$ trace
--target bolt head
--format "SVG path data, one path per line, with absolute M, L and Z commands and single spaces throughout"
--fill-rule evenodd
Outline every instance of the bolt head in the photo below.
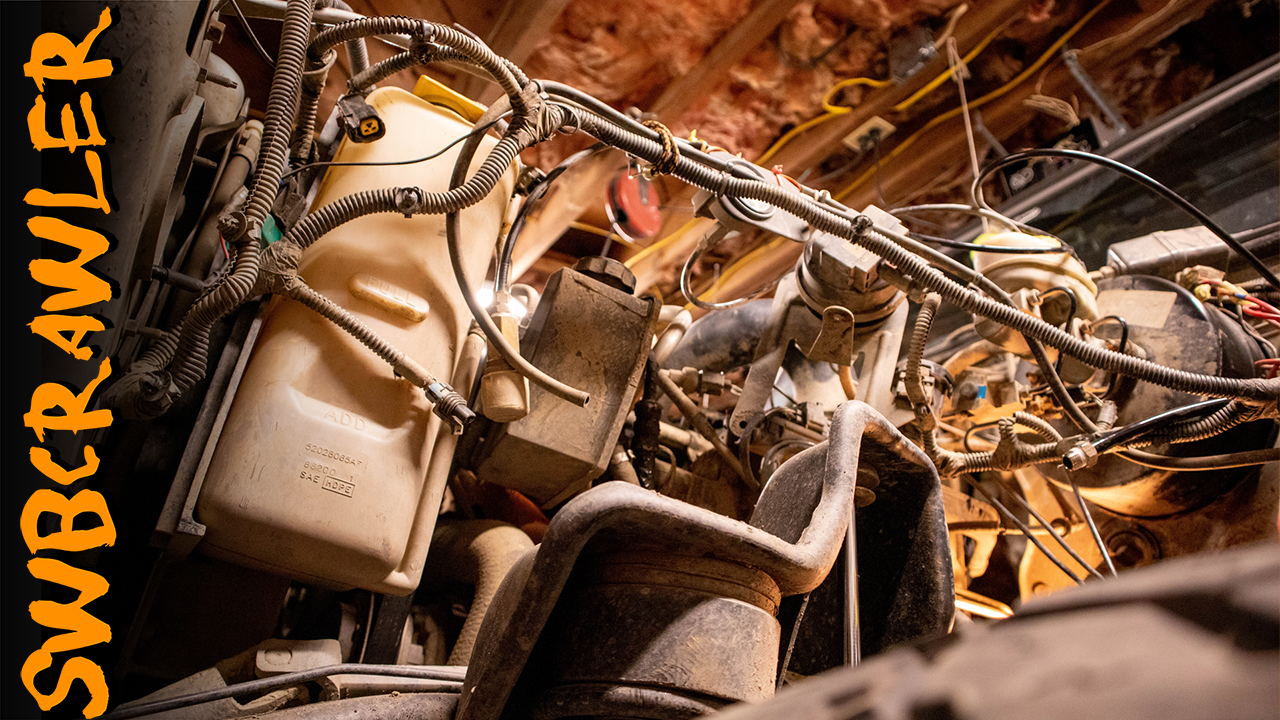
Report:
M 611 287 L 630 294 L 635 292 L 636 279 L 633 273 L 620 262 L 607 257 L 597 256 L 581 258 L 574 267 L 575 271 L 597 280 Z

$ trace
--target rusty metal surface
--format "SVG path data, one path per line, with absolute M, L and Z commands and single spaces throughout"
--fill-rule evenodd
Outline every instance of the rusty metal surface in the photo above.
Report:
M 295 708 L 253 716 L 246 720 L 450 720 L 457 703 L 457 695 L 450 693 L 402 693 L 385 696 L 364 697 L 314 703 Z
M 1146 276 L 1124 276 L 1099 282 L 1099 314 L 1128 317 L 1129 343 L 1142 348 L 1149 360 L 1185 371 L 1223 377 L 1253 377 L 1253 362 L 1262 357 L 1255 341 L 1246 335 L 1237 322 L 1198 300 L 1186 290 L 1163 279 Z M 1203 507 L 1252 473 L 1249 467 L 1208 472 L 1176 473 L 1149 469 L 1114 455 L 1105 455 L 1091 468 L 1068 474 L 1059 467 L 1044 465 L 1040 469 L 1057 484 L 1069 490 L 1071 481 L 1077 482 L 1086 498 L 1118 514 L 1148 517 L 1164 516 Z M 1137 383 L 1120 379 L 1112 398 L 1119 407 L 1118 427 L 1197 401 L 1201 398 L 1148 383 Z M 1219 454 L 1239 449 L 1265 447 L 1275 440 L 1276 424 L 1270 421 L 1251 422 L 1209 439 L 1196 442 L 1148 448 L 1154 452 L 1176 457 Z M 1120 331 L 1114 323 L 1099 327 L 1098 335 L 1118 342 Z M 1054 424 L 1063 434 L 1072 434 L 1075 427 L 1063 419 Z
M 898 456 L 893 470 L 923 487 L 937 483 L 934 467 L 921 452 L 867 405 L 854 401 L 841 405 L 832 421 L 822 478 L 822 493 L 814 506 L 790 508 L 796 516 L 808 518 L 807 526 L 794 543 L 766 531 L 624 483 L 606 483 L 570 501 L 555 516 L 540 547 L 520 562 L 508 575 L 481 631 L 460 702 L 458 720 L 499 717 L 503 713 L 578 559 L 590 545 L 643 542 L 677 548 L 688 554 L 701 554 L 765 571 L 785 594 L 798 594 L 816 587 L 826 576 L 837 556 L 853 509 L 854 483 L 860 456 L 865 447 L 876 457 Z M 948 563 L 944 529 L 942 552 L 937 562 Z
M 714 698 L 724 701 L 758 701 L 772 697 L 778 654 L 779 626 L 774 617 L 781 596 L 775 582 L 761 571 L 728 562 L 667 552 L 660 548 L 625 551 L 582 562 L 547 627 L 537 653 L 539 661 L 523 681 L 563 691 L 567 686 L 597 686 L 597 696 L 607 687 L 659 688 L 681 696 Z M 581 689 L 576 695 L 585 701 L 586 693 Z
M 1280 569 L 1274 544 L 1262 542 L 1251 548 L 1177 561 L 1123 575 L 1114 581 L 1089 584 L 1029 603 L 1012 618 L 982 629 L 961 630 L 945 642 L 897 649 L 861 666 L 832 671 L 762 704 L 734 706 L 720 716 L 727 720 L 754 720 L 768 718 L 895 718 L 963 720 L 1074 720 L 1078 718 L 1131 718 L 1135 720 L 1198 720 L 1202 718 L 1275 718 L 1278 691 L 1277 656 Z
M 860 649 L 863 655 L 874 655 L 894 644 L 947 633 L 954 613 L 954 588 L 942 487 L 937 479 L 914 473 L 905 449 L 867 444 L 859 459 L 858 486 L 874 484 L 875 502 L 857 509 L 856 519 Z M 815 502 L 821 492 L 821 467 L 828 449 L 820 444 L 795 456 L 772 477 L 750 522 L 784 539 L 801 537 L 806 527 L 785 509 Z M 813 593 L 798 631 L 793 662 L 795 671 L 807 674 L 843 664 L 841 636 L 845 622 L 843 573 L 833 571 Z

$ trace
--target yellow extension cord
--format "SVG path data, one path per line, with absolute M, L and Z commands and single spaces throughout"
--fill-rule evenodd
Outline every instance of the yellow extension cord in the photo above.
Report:
M 1086 14 L 1070 28 L 1043 54 L 1032 64 L 1003 86 L 986 94 L 968 104 L 968 108 L 976 108 L 1002 96 L 1020 84 L 1037 71 L 1072 37 L 1094 16 L 1109 4 L 1109 0 L 1104 0 Z M 890 160 L 899 155 L 909 147 L 925 133 L 945 121 L 958 116 L 963 112 L 963 108 L 957 107 L 936 117 L 895 147 L 884 160 Z M 877 171 L 873 166 L 833 196 L 838 200 L 842 200 L 870 178 Z

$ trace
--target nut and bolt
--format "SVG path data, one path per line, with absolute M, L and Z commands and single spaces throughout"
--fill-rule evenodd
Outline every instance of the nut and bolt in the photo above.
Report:
M 636 276 L 620 262 L 607 257 L 599 256 L 592 256 L 580 259 L 575 266 L 574 270 L 613 288 L 629 294 L 634 293 L 636 285 Z
M 1098 452 L 1094 445 L 1089 442 L 1083 442 L 1076 445 L 1065 452 L 1062 458 L 1063 465 L 1069 471 L 1075 471 L 1093 466 L 1097 462 Z

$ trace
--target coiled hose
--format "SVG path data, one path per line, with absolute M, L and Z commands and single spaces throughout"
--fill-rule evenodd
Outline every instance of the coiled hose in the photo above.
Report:
M 920 370 L 924 349 L 928 339 L 933 318 L 941 302 L 941 297 L 935 293 L 928 293 L 921 304 L 909 344 L 904 376 L 904 386 L 909 400 L 914 407 L 928 402 L 920 375 Z
M 417 65 L 425 65 L 435 62 L 467 62 L 469 58 L 458 51 L 431 43 L 420 43 L 420 47 L 397 54 L 372 66 L 360 73 L 354 75 L 348 82 L 348 93 L 363 92 L 371 86 L 397 73 L 411 68 Z
M 349 93 L 359 93 L 390 76 L 413 67 L 418 64 L 418 58 L 411 52 L 405 51 L 380 62 L 360 73 L 352 76 L 348 81 L 347 89 Z
M 960 453 L 943 449 L 937 445 L 934 431 L 929 430 L 922 433 L 922 447 L 937 466 L 941 475 L 946 476 L 996 470 L 1013 470 L 1033 464 L 1060 461 L 1062 453 L 1058 449 L 1058 443 L 1054 441 L 1038 444 L 1029 444 L 1019 440 L 1013 428 L 1015 424 L 1027 424 L 1026 419 L 1002 418 L 997 425 L 1001 438 L 996 450 L 968 453 Z
M 378 213 L 397 212 L 396 195 L 398 189 L 390 188 L 359 192 L 341 198 L 318 209 L 303 218 L 289 230 L 281 241 L 306 249 L 321 237 L 336 228 L 357 218 Z
M 308 63 L 303 73 L 300 101 L 290 144 L 291 150 L 291 157 L 295 165 L 312 161 L 315 132 L 318 119 L 319 101 L 327 82 L 328 74 L 336 60 L 336 53 L 329 52 L 319 64 Z
M 438 381 L 428 371 L 371 329 L 351 313 L 309 287 L 298 277 L 286 287 L 287 295 L 331 322 L 351 335 L 393 367 L 396 373 L 418 387 L 425 388 Z
M 1258 418 L 1258 408 L 1238 401 L 1231 401 L 1205 417 L 1190 419 L 1158 426 L 1146 432 L 1139 431 L 1132 437 L 1126 437 L 1127 427 L 1107 433 L 1093 443 L 1098 453 L 1112 451 L 1117 448 L 1136 448 L 1162 444 L 1174 444 L 1194 442 L 1212 437 Z
M 497 55 L 489 48 L 468 35 L 452 28 L 427 21 L 397 16 L 358 18 L 319 32 L 310 45 L 309 56 L 314 63 L 322 62 L 326 53 L 338 44 L 357 38 L 386 34 L 405 34 L 430 42 L 437 43 L 453 48 L 489 74 L 502 88 L 511 101 L 511 105 L 517 116 L 523 115 L 527 108 L 520 92 L 528 80 L 513 70 L 514 66 Z
M 265 116 L 261 158 L 245 212 L 244 232 L 231 240 L 236 252 L 231 272 L 207 295 L 197 301 L 186 315 L 174 352 L 171 373 L 177 394 L 185 393 L 202 379 L 206 369 L 212 325 L 244 301 L 255 284 L 260 270 L 257 231 L 267 216 L 287 162 L 289 128 L 298 96 L 311 22 L 312 0 L 289 0 L 286 9 L 279 52 Z
M 463 184 L 444 193 L 423 191 L 417 188 L 390 188 L 358 192 L 341 198 L 314 211 L 303 218 L 281 238 L 281 242 L 295 245 L 304 250 L 324 235 L 349 221 L 372 214 L 398 212 L 408 214 L 442 214 L 459 211 L 478 203 L 486 197 L 521 150 L 518 140 L 512 137 L 504 137 L 494 147 L 474 175 Z
M 673 174 L 689 183 L 718 194 L 767 202 L 804 220 L 816 229 L 845 238 L 878 255 L 921 286 L 935 292 L 967 312 L 991 319 L 1033 339 L 1041 341 L 1091 366 L 1176 390 L 1203 395 L 1273 403 L 1280 397 L 1280 380 L 1242 379 L 1201 375 L 1165 367 L 1142 359 L 1090 345 L 1049 324 L 981 294 L 952 280 L 903 246 L 909 239 L 892 232 L 872 229 L 830 206 L 821 206 L 795 191 L 755 180 L 742 179 L 704 167 L 685 157 L 682 151 Z M 581 119 L 581 127 L 594 136 L 625 151 L 651 161 L 661 158 L 663 152 L 661 143 L 624 130 L 589 111 Z
M 940 448 L 936 441 L 936 425 L 920 376 L 920 367 L 934 316 L 941 303 L 941 296 L 935 293 L 928 293 L 922 302 L 909 343 L 903 385 L 921 423 L 922 445 L 926 453 L 939 469 L 941 475 L 951 475 L 1000 469 L 1009 470 L 1028 465 L 1058 459 L 1057 443 L 1062 438 L 1048 423 L 1037 417 L 1021 411 L 999 422 L 1000 443 L 994 451 L 959 453 Z M 1019 440 L 1013 430 L 1015 424 L 1022 424 L 1048 440 L 1046 444 L 1030 445 Z

